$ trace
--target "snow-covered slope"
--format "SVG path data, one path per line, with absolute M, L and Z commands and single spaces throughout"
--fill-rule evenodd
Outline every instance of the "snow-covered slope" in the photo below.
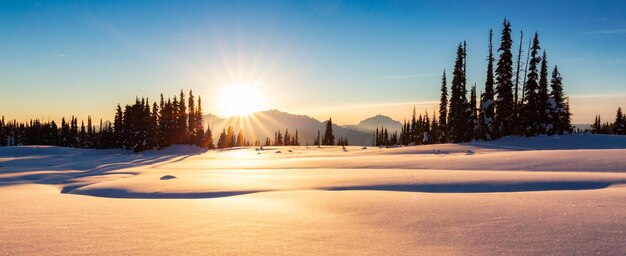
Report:
M 0 147 L 0 255 L 130 254 L 297 255 L 417 255 L 584 254 L 625 255 L 626 248 L 626 136 L 578 135 L 529 138 L 510 137 L 495 141 L 393 148 L 329 147 L 280 147 L 257 150 L 250 148 L 206 152 L 196 147 L 175 146 L 162 151 L 150 151 L 138 154 L 116 150 L 88 150 L 52 147 Z

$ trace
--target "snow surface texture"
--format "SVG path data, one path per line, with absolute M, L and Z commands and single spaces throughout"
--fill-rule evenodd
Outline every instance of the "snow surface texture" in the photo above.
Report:
M 263 150 L 248 148 L 206 152 L 195 147 L 174 146 L 162 151 L 150 151 L 138 154 L 114 150 L 89 150 L 41 146 L 0 148 L 0 255 L 130 254 L 135 255 L 191 254 L 210 255 L 320 255 L 490 255 L 495 254 L 548 255 L 626 255 L 626 136 L 579 135 L 527 138 L 510 137 L 495 141 L 393 148 L 331 147 L 268 147 Z

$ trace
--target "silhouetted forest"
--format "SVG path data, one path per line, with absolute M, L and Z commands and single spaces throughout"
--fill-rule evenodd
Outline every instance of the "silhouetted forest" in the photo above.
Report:
M 622 135 L 626 135 L 626 115 L 622 111 L 621 107 L 618 107 L 616 114 L 615 120 L 613 123 L 609 122 L 602 122 L 600 115 L 597 115 L 595 119 L 594 123 L 591 127 L 589 131 L 595 134 L 607 134 Z
M 0 120 L 0 145 L 52 145 L 68 147 L 104 149 L 119 148 L 138 152 L 151 149 L 162 149 L 173 144 L 189 144 L 209 149 L 261 145 L 260 141 L 251 142 L 245 138 L 241 129 L 237 134 L 232 127 L 222 130 L 216 145 L 213 141 L 213 135 L 210 127 L 204 128 L 200 96 L 196 100 L 191 90 L 187 98 L 181 89 L 180 95 L 165 99 L 161 93 L 160 101 L 151 103 L 147 98 L 136 98 L 135 103 L 121 107 L 118 103 L 113 123 L 100 121 L 96 127 L 89 116 L 86 124 L 73 116 L 67 121 L 63 117 L 60 126 L 54 121 L 44 122 L 36 119 L 27 123 L 5 122 L 4 117 Z M 299 145 L 297 130 L 293 139 L 286 129 L 284 139 L 276 140 L 273 145 Z
M 491 140 L 510 135 L 533 136 L 544 134 L 550 135 L 571 133 L 572 129 L 568 98 L 563 91 L 562 78 L 556 65 L 553 69 L 549 78 L 547 52 L 540 47 L 539 36 L 536 32 L 528 46 L 525 63 L 522 63 L 523 32 L 520 32 L 519 48 L 515 59 L 512 51 L 513 43 L 511 25 L 505 18 L 500 39 L 499 56 L 494 70 L 493 33 L 489 30 L 489 38 L 485 86 L 481 94 L 477 95 L 476 83 L 467 91 L 467 45 L 465 41 L 458 44 L 449 95 L 445 69 L 442 76 L 440 105 L 438 119 L 433 112 L 431 117 L 427 114 L 416 116 L 415 108 L 410 121 L 405 120 L 400 134 L 389 134 L 384 127 L 374 133 L 373 145 L 378 146 L 468 142 L 474 140 Z

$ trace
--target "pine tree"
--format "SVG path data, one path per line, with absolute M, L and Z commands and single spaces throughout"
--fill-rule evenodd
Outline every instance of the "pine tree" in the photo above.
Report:
M 227 134 L 224 128 L 222 132 L 220 135 L 218 140 L 217 147 L 218 149 L 222 149 L 226 147 Z
M 513 63 L 511 49 L 512 45 L 511 32 L 511 23 L 505 19 L 503 23 L 503 27 L 500 46 L 498 50 L 500 54 L 495 74 L 496 74 L 496 86 L 495 91 L 497 94 L 495 105 L 495 110 L 494 127 L 496 132 L 494 138 L 511 135 L 513 134 L 515 129 L 514 124 L 514 106 L 512 90 Z
M 194 127 L 195 135 L 193 136 L 194 140 L 194 145 L 200 146 L 204 145 L 204 136 L 205 134 L 204 129 L 204 125 L 203 114 L 201 104 L 201 98 L 199 95 L 198 100 L 198 104 L 196 109 L 195 107 L 194 116 L 195 114 L 194 121 L 195 125 L 194 123 L 195 129 Z
M 61 135 L 61 145 L 66 147 L 69 146 L 70 146 L 71 137 L 70 136 L 70 125 L 66 122 L 64 117 L 62 118 Z M 119 145 L 115 145 L 116 147 Z M 116 116 L 117 118 L 117 113 Z
M 225 147 L 227 148 L 234 147 L 236 144 L 236 139 L 234 129 L 232 126 L 229 126 L 226 131 L 225 142 Z
M 274 134 L 276 134 L 275 145 L 276 146 L 282 146 L 284 145 L 283 138 L 283 137 L 280 131 L 278 131 Z
M 613 134 L 619 135 L 623 135 L 626 134 L 626 121 L 624 117 L 624 115 L 621 109 L 621 107 L 619 107 L 616 114 L 616 119 L 613 126 Z
M 540 107 L 539 88 L 538 80 L 539 78 L 538 68 L 537 66 L 541 60 L 541 56 L 537 56 L 540 49 L 538 35 L 539 34 L 535 33 L 531 50 L 531 58 L 529 66 L 529 71 L 525 87 L 524 117 L 523 122 L 524 134 L 527 136 L 534 136 L 540 133 L 542 129 L 541 126 L 541 120 L 543 116 L 538 108 Z
M 538 99 L 537 103 L 538 119 L 540 129 L 539 132 L 541 134 L 546 134 L 551 128 L 549 124 L 551 116 L 549 105 L 548 82 L 548 71 L 546 53 L 544 50 L 541 64 L 539 80 Z
M 515 111 L 517 112 L 518 108 L 519 100 L 518 102 L 519 85 L 521 66 L 522 51 L 523 39 L 523 32 L 524 31 L 520 30 L 520 41 L 517 60 L 516 71 L 515 79 L 514 96 L 514 101 Z
M 214 149 L 213 137 L 212 133 L 211 128 L 210 126 L 207 126 L 207 128 L 206 132 L 204 136 L 203 145 L 202 147 L 210 149 Z
M 441 92 L 439 114 L 439 136 L 438 141 L 441 143 L 447 143 L 447 117 L 448 99 L 446 75 L 445 70 L 443 72 L 442 79 Z M 407 141 L 405 145 L 409 143 Z
M 195 130 L 197 126 L 195 120 L 196 116 L 195 109 L 195 101 L 194 96 L 192 90 L 189 91 L 188 105 L 189 111 L 188 116 L 187 133 L 189 138 L 188 139 L 188 143 L 192 145 L 196 145 L 196 132 Z
M 77 118 L 73 116 L 72 117 L 70 129 L 70 146 L 72 147 L 76 147 L 76 148 L 80 147 L 80 140 L 78 131 Z
M 171 103 L 168 98 L 168 103 L 166 104 L 163 94 L 160 94 L 159 112 L 158 127 L 158 149 L 162 149 L 170 145 L 168 136 L 169 132 L 169 128 L 171 109 Z
M 159 146 L 161 145 L 160 140 L 161 139 L 159 125 L 159 108 L 156 102 L 153 103 L 153 104 L 149 127 L 149 133 L 148 137 L 149 141 L 149 147 L 152 148 L 163 149 Z
M 465 83 L 465 74 L 464 68 L 465 62 L 464 58 L 465 54 L 465 50 L 462 44 L 459 44 L 457 51 L 457 55 L 453 74 L 453 78 L 451 88 L 450 104 L 448 120 L 449 134 L 450 141 L 457 143 L 460 142 L 466 141 L 466 131 L 469 120 L 468 105 L 467 99 L 465 94 L 466 90 L 464 87 Z
M 85 128 L 84 121 L 81 121 L 81 126 L 79 134 L 79 139 L 77 143 L 78 147 L 82 148 L 86 148 L 85 141 L 86 143 L 86 132 Z
M 291 139 L 290 135 L 288 131 L 288 129 L 285 130 L 284 141 L 284 145 L 286 146 L 291 145 Z
M 187 109 L 185 103 L 185 97 L 183 92 L 181 89 L 180 94 L 180 100 L 178 103 L 178 125 L 177 129 L 178 135 L 178 139 L 177 143 L 181 144 L 185 144 L 188 143 L 188 135 L 187 124 L 188 120 Z
M 237 147 L 241 147 L 245 146 L 245 140 L 244 135 L 242 130 L 240 130 L 237 136 L 237 140 L 236 145 Z
M 87 130 L 85 142 L 85 147 L 88 148 L 92 148 L 94 147 L 95 131 L 94 126 L 93 128 L 91 116 L 88 116 Z
M 332 118 L 329 118 L 328 122 L 327 120 L 324 136 L 322 141 L 322 145 L 331 145 L 331 146 L 335 144 L 335 138 L 333 133 L 332 124 Z
M 478 139 L 485 140 L 490 140 L 495 137 L 494 120 L 495 116 L 494 103 L 494 87 L 493 64 L 494 59 L 493 55 L 492 40 L 492 30 L 490 30 L 489 37 L 489 52 L 488 57 L 487 76 L 485 84 L 485 90 L 481 97 L 479 120 L 479 132 Z
M 120 105 L 118 104 L 116 109 L 116 113 L 114 119 L 114 131 L 115 143 L 115 147 L 122 147 L 124 141 L 123 134 L 124 136 L 123 127 L 123 115 L 122 110 Z
M 470 112 L 471 116 L 470 117 L 468 129 L 465 131 L 469 132 L 469 137 L 473 139 L 477 139 L 478 129 L 478 123 L 477 102 L 476 85 L 474 85 L 471 89 L 470 104 L 469 102 Z M 426 122 L 427 125 L 430 122 Z
M 551 93 L 549 103 L 551 121 L 549 122 L 551 126 L 549 130 L 553 130 L 549 134 L 562 134 L 571 131 L 571 115 L 569 112 L 569 105 L 566 101 L 568 99 L 564 95 L 562 84 L 562 78 L 558 70 L 557 66 L 555 66 L 552 73 L 551 86 Z

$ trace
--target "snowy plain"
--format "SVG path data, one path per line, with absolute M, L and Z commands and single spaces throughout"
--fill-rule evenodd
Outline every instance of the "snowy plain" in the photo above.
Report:
M 117 150 L 90 150 L 44 146 L 0 147 L 0 255 L 337 255 L 626 255 L 626 136 L 576 134 L 572 135 L 528 138 L 510 137 L 494 141 L 392 148 L 362 147 L 293 147 L 239 148 L 220 151 L 208 151 L 188 146 L 174 146 L 161 151 L 150 151 L 138 154 Z

